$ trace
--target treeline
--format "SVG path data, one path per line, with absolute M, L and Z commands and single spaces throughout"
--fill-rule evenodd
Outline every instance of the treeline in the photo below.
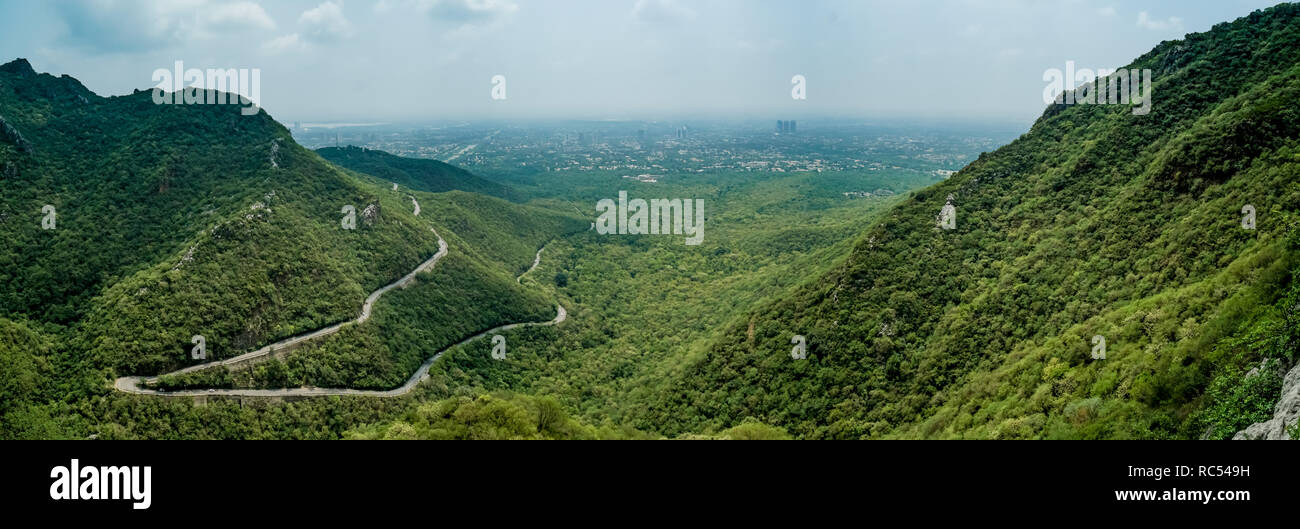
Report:
M 470 396 L 460 396 L 422 404 L 393 421 L 362 426 L 344 433 L 344 439 L 363 440 L 641 440 L 657 438 L 652 435 L 626 427 L 615 426 L 607 420 L 599 425 L 592 425 L 570 416 L 555 399 L 548 397 L 534 397 L 506 392 L 497 392 Z M 782 440 L 791 438 L 783 429 L 751 420 L 714 435 L 689 434 L 678 438 L 685 440 Z
M 515 201 L 520 199 L 519 195 L 508 187 L 477 176 L 466 170 L 437 160 L 401 157 L 379 150 L 353 146 L 320 148 L 316 151 L 320 156 L 340 166 L 375 177 L 380 180 L 397 184 L 402 188 L 431 192 L 441 192 L 457 190 L 482 194 Z

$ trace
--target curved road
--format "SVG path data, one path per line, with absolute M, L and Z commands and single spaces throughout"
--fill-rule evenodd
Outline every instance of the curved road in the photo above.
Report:
M 447 351 L 454 347 L 460 346 L 491 334 L 520 327 L 557 325 L 567 319 L 567 313 L 563 306 L 557 304 L 557 315 L 553 320 L 545 322 L 531 322 L 507 324 L 479 333 L 441 350 L 423 363 L 409 379 L 400 387 L 388 390 L 367 390 L 344 388 L 322 388 L 312 387 L 265 389 L 208 389 L 165 391 L 140 387 L 139 383 L 145 377 L 123 377 L 116 380 L 115 389 L 128 393 L 169 397 L 222 396 L 255 397 L 304 397 L 327 396 L 350 396 L 393 397 L 404 395 L 413 390 L 419 383 L 428 378 L 428 371 L 437 360 Z M 214 364 L 204 364 L 208 367 Z
M 517 278 L 517 283 L 521 284 L 522 278 L 532 271 L 537 268 L 540 263 L 540 258 L 541 254 L 545 247 L 545 245 L 537 251 L 534 262 L 530 268 L 521 274 Z
M 347 325 L 363 323 L 369 319 L 374 302 L 390 289 L 408 286 L 419 273 L 429 270 L 449 251 L 444 239 L 431 228 L 438 238 L 439 250 L 435 255 L 398 280 L 382 287 L 371 293 L 364 302 L 360 314 L 356 319 L 335 324 L 276 342 L 254 351 L 223 360 L 198 364 L 165 374 L 151 377 L 134 376 L 120 377 L 114 383 L 115 389 L 126 393 L 172 397 L 216 396 L 271 397 L 352 395 L 392 397 L 406 394 L 427 377 L 427 372 L 438 358 L 449 349 L 465 344 L 487 335 L 520 327 L 557 325 L 566 319 L 567 313 L 562 305 L 557 304 L 557 315 L 553 320 L 545 322 L 525 322 L 502 325 L 474 335 L 441 350 L 421 365 L 419 369 L 400 387 L 389 390 L 364 390 L 345 388 L 321 388 L 311 387 L 268 389 L 209 389 L 166 391 L 142 387 L 140 383 L 155 384 L 161 376 L 184 374 L 214 367 L 238 364 L 294 348 L 302 343 L 336 333 Z M 525 274 L 538 266 L 541 252 L 540 248 L 533 265 Z M 418 202 L 412 197 L 417 217 L 420 210 Z

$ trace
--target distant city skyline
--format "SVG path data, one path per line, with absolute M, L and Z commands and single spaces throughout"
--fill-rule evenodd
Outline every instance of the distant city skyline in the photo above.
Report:
M 1119 68 L 1159 44 L 1278 3 L 1271 0 L 1142 1 L 1094 0 L 941 0 L 910 2 L 831 0 L 800 2 L 737 0 L 383 0 L 379 1 L 123 0 L 71 0 L 56 2 L 0 1 L 0 62 L 27 57 L 37 71 L 71 75 L 102 96 L 117 95 L 152 87 L 151 72 L 182 60 L 188 68 L 259 68 L 263 107 L 281 122 L 557 119 L 775 119 L 807 121 L 816 117 L 914 118 L 1029 122 L 1042 112 L 1043 71 L 1073 62 L 1088 68 Z M 806 79 L 806 99 L 791 98 L 794 77 Z

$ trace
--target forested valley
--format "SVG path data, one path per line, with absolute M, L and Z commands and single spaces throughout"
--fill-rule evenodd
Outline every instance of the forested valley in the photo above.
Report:
M 228 105 L 155 105 L 148 91 L 102 98 L 71 77 L 36 73 L 22 58 L 0 66 L 0 327 L 0 438 L 139 439 L 787 439 L 977 438 L 984 439 L 1226 439 L 1272 416 L 1285 376 L 1300 360 L 1300 109 L 1300 5 L 1284 4 L 1154 48 L 1127 67 L 1154 72 L 1153 112 L 1139 116 L 1123 105 L 1050 105 L 1026 133 L 949 174 L 906 155 L 878 167 L 829 171 L 710 171 L 632 175 L 600 168 L 567 172 L 515 163 L 473 169 L 361 147 L 306 148 L 265 111 L 251 117 Z M 708 230 L 699 246 L 671 237 L 605 235 L 595 231 L 595 202 L 623 191 L 636 198 L 704 199 Z M 439 352 L 413 390 L 396 396 L 243 397 L 217 391 L 323 388 L 383 391 L 399 387 Z M 228 359 L 340 322 L 339 331 L 246 363 L 170 374 L 187 367 Z M 442 242 L 447 252 L 411 282 L 374 300 L 369 321 L 351 324 L 368 297 L 437 255 Z M 115 379 L 160 376 L 150 394 L 119 391 Z M 499 358 L 484 332 L 517 322 L 537 324 L 499 331 L 509 348 Z M 958 216 L 949 230 L 937 220 L 948 204 Z

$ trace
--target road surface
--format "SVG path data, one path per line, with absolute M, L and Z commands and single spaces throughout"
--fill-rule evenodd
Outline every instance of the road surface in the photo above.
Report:
M 557 317 L 549 322 L 527 322 L 507 324 L 476 334 L 438 352 L 429 359 L 400 387 L 389 390 L 365 390 L 345 388 L 321 388 L 311 387 L 268 389 L 206 389 L 166 391 L 141 386 L 155 384 L 161 376 L 184 374 L 220 366 L 229 366 L 258 359 L 274 353 L 290 350 L 305 342 L 336 333 L 345 326 L 363 323 L 369 319 L 373 305 L 382 295 L 392 289 L 409 285 L 419 273 L 432 269 L 448 252 L 448 246 L 443 238 L 433 230 L 438 239 L 439 249 L 435 255 L 398 280 L 382 287 L 371 293 L 364 302 L 360 314 L 356 319 L 332 325 L 285 339 L 251 352 L 230 358 L 191 366 L 162 375 L 150 377 L 135 376 L 119 377 L 114 384 L 115 389 L 126 393 L 172 397 L 217 396 L 266 397 L 299 397 L 349 395 L 392 397 L 406 394 L 427 377 L 427 373 L 432 364 L 449 349 L 473 341 L 486 335 L 520 327 L 559 324 L 566 319 L 567 313 L 563 306 L 557 304 Z M 540 260 L 540 248 L 531 269 L 536 268 Z M 418 202 L 412 197 L 415 207 L 415 215 L 419 215 L 420 210 Z
M 345 388 L 329 388 L 307 387 L 271 389 L 196 389 L 169 391 L 146 388 L 139 385 L 146 377 L 121 377 L 115 383 L 115 389 L 127 393 L 168 397 L 229 396 L 242 397 L 301 397 L 346 396 L 395 397 L 407 394 L 428 377 L 428 371 L 437 360 L 447 351 L 453 348 L 476 340 L 488 335 L 520 327 L 535 326 L 547 326 L 559 324 L 567 318 L 567 313 L 563 306 L 557 304 L 557 315 L 552 321 L 515 323 L 504 325 L 479 333 L 441 350 L 424 362 L 408 380 L 400 387 L 388 390 L 368 390 Z
M 545 245 L 537 251 L 534 262 L 530 268 L 517 277 L 517 283 L 521 284 L 522 278 L 532 271 L 537 268 L 540 263 L 540 258 L 541 254 L 545 247 Z

